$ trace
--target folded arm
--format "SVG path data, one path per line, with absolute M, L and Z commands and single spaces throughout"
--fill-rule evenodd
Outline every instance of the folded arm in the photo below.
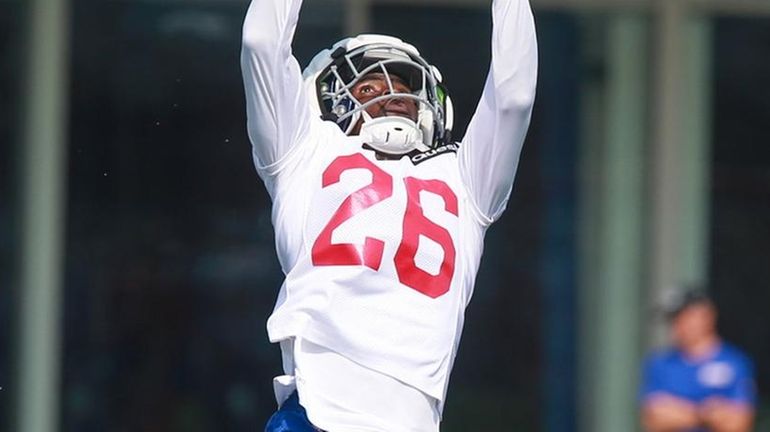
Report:
M 642 413 L 642 421 L 645 431 L 650 432 L 677 432 L 696 428 L 701 425 L 701 420 L 699 416 L 698 406 L 691 402 L 666 393 L 658 393 L 647 398 L 643 406 Z
M 249 137 L 252 143 L 254 162 L 258 169 L 268 169 L 277 164 L 290 152 L 308 130 L 312 115 L 302 84 L 301 70 L 292 53 L 291 44 L 303 0 L 253 0 L 248 9 L 243 28 L 241 63 L 246 99 Z
M 702 404 L 700 408 L 700 415 L 705 425 L 713 432 L 749 432 L 752 428 L 754 417 L 754 407 L 746 403 L 737 402 L 722 398 L 715 397 L 709 399 Z
M 493 21 L 492 44 L 492 60 L 483 92 L 477 109 L 469 125 L 459 152 L 461 172 L 483 222 L 490 223 L 497 219 L 505 208 L 511 191 L 523 143 L 529 124 L 534 101 L 537 76 L 537 46 L 534 21 L 528 0 L 494 0 L 492 8 Z

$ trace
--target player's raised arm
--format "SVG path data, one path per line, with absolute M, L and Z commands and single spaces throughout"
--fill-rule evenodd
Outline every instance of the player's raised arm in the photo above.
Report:
M 529 124 L 534 100 L 537 75 L 537 46 L 534 21 L 528 0 L 493 0 L 492 60 L 481 99 L 460 147 L 460 167 L 463 178 L 484 222 L 490 223 L 497 219 L 505 208 L 510 194 L 522 146 Z
M 308 101 L 304 94 L 300 68 L 292 53 L 291 44 L 303 0 L 252 0 L 244 22 L 241 61 L 246 98 L 249 136 L 253 147 L 254 162 L 258 169 L 273 173 L 277 171 L 276 165 L 286 156 L 308 130 L 311 117 Z

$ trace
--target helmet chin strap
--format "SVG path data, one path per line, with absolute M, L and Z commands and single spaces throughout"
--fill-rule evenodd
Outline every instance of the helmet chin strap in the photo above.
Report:
M 364 142 L 376 150 L 387 154 L 400 155 L 408 153 L 416 149 L 424 147 L 422 132 L 415 122 L 410 119 L 399 116 L 388 116 L 373 118 L 365 111 L 362 112 L 363 120 L 359 134 L 362 138 Z

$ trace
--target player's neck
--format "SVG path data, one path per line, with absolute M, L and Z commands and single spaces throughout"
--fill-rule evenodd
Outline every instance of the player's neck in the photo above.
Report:
M 712 356 L 718 349 L 721 344 L 721 339 L 715 334 L 701 338 L 681 347 L 682 350 L 689 359 L 699 360 Z

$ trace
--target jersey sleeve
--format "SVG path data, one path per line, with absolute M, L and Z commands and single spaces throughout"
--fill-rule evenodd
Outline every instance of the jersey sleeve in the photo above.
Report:
M 537 73 L 537 47 L 534 20 L 528 0 L 494 0 L 492 7 L 493 26 L 492 37 L 492 59 L 480 101 L 469 125 L 459 151 L 460 172 L 482 222 L 488 225 L 498 218 L 505 208 L 510 195 L 523 143 L 529 124 L 534 101 Z
M 303 0 L 253 0 L 250 5 L 243 26 L 241 58 L 241 65 L 246 99 L 248 135 L 252 144 L 253 159 L 259 173 L 277 174 L 282 163 L 308 132 L 313 117 L 306 97 L 299 65 L 292 53 L 291 44 Z

